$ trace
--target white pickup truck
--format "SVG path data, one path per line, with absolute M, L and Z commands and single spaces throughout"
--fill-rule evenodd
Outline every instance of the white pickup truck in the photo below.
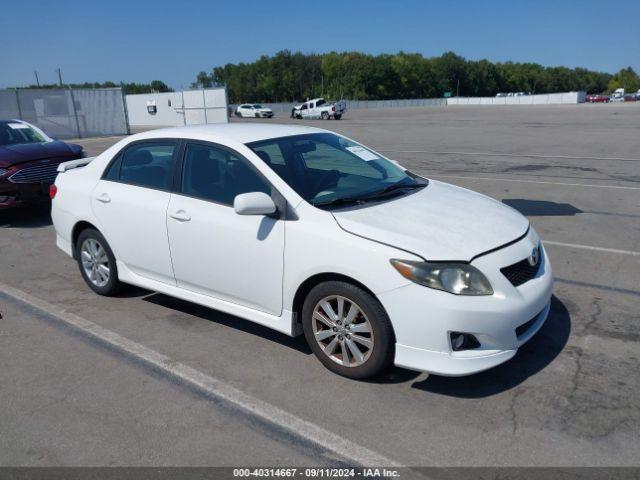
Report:
M 346 102 L 343 100 L 333 103 L 329 103 L 323 98 L 317 98 L 315 99 L 309 100 L 299 105 L 294 106 L 291 113 L 291 118 L 304 119 L 321 119 L 328 120 L 332 118 L 339 120 L 346 110 Z

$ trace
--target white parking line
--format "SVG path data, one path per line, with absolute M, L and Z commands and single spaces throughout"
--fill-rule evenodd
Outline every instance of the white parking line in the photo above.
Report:
M 434 175 L 426 174 L 430 177 L 437 178 L 453 178 L 473 180 L 494 181 L 516 182 L 538 184 L 546 184 L 562 186 L 590 187 L 595 188 L 623 189 L 630 190 L 640 190 L 640 187 L 617 186 L 611 185 L 599 185 L 593 184 L 571 183 L 555 182 L 545 181 L 539 181 L 514 179 L 483 177 L 477 177 L 454 175 L 440 175 L 438 174 Z
M 633 251 L 627 250 L 623 250 L 608 248 L 592 246 L 577 244 L 566 243 L 553 241 L 543 240 L 544 244 L 567 247 L 572 248 L 589 250 L 628 255 L 635 256 L 640 256 L 640 252 Z
M 189 366 L 102 327 L 92 322 L 22 291 L 0 282 L 0 291 L 11 298 L 35 308 L 63 324 L 134 358 L 173 378 L 185 383 L 245 414 L 286 432 L 295 438 L 308 442 L 339 457 L 363 466 L 400 466 L 399 464 L 381 455 L 331 432 L 321 427 L 247 394 L 227 384 Z
M 602 160 L 619 161 L 640 162 L 640 159 L 635 158 L 617 157 L 603 157 L 583 156 L 561 155 L 529 154 L 498 153 L 488 152 L 466 152 L 444 151 L 410 150 L 376 150 L 382 153 L 417 153 L 439 155 L 454 155 L 477 156 L 491 156 L 529 158 L 569 159 L 582 160 Z

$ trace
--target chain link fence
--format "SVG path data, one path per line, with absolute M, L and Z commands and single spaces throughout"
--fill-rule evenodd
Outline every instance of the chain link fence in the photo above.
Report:
M 129 126 L 123 92 L 121 88 L 92 89 L 64 89 L 14 89 L 0 90 L 0 119 L 20 119 L 37 126 L 51 137 L 62 139 L 129 134 Z

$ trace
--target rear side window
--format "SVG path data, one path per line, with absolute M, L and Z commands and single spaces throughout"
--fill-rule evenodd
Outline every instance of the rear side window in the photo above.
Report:
M 239 158 L 226 150 L 217 147 L 198 144 L 189 144 L 186 148 L 183 165 L 181 188 L 181 192 L 187 195 L 231 206 L 236 196 L 243 193 L 258 192 L 271 193 L 271 188 L 261 177 L 258 173 L 251 168 L 244 159 Z
M 168 190 L 171 185 L 172 159 L 176 146 L 175 142 L 155 142 L 135 145 L 128 148 L 113 162 L 104 178 L 109 180 L 118 181 L 161 190 Z

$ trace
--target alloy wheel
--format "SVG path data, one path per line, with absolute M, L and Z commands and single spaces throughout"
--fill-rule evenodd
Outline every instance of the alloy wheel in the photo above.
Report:
M 106 251 L 99 241 L 93 238 L 87 238 L 82 244 L 80 251 L 82 265 L 85 273 L 90 282 L 97 287 L 104 287 L 109 282 L 110 276 L 109 260 Z
M 312 326 L 314 338 L 320 347 L 323 353 L 333 361 L 345 367 L 357 367 L 365 363 L 373 351 L 374 341 L 374 335 L 371 323 L 362 309 L 358 304 L 346 297 L 337 295 L 333 295 L 321 299 L 314 308 L 312 318 Z

